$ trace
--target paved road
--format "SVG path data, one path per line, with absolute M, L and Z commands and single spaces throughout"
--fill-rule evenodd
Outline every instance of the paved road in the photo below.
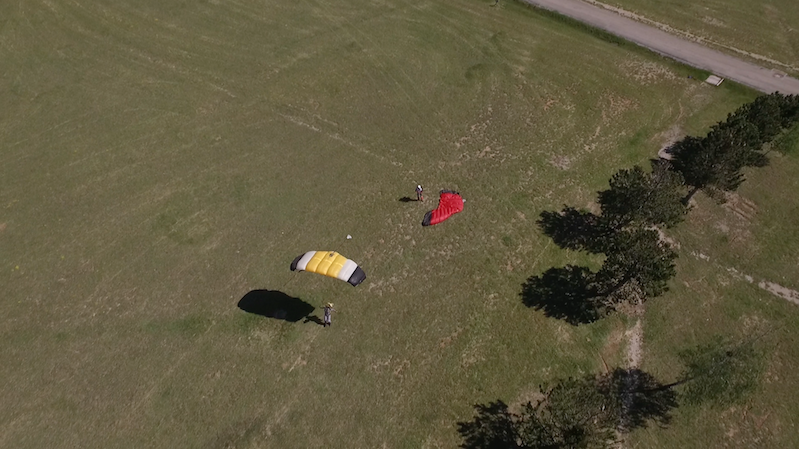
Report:
M 799 94 L 799 80 L 786 76 L 781 76 L 776 72 L 711 49 L 697 43 L 680 38 L 653 27 L 579 0 L 523 0 L 533 5 L 559 13 L 606 31 L 663 55 L 694 67 L 699 68 L 767 93 L 778 91 L 787 94 Z

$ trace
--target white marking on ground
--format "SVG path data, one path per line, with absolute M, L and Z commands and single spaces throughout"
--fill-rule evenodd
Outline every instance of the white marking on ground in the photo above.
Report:
M 772 294 L 773 295 L 799 305 L 799 291 L 793 290 L 775 283 L 765 280 L 761 280 L 756 283 L 758 287 Z M 731 267 L 722 267 L 735 278 L 740 279 L 752 284 L 755 284 L 756 280 L 753 276 L 743 273 L 736 269 Z M 704 254 L 692 251 L 690 254 L 699 259 L 710 262 L 710 257 Z
M 642 321 L 640 317 L 644 312 L 644 307 L 642 303 L 635 305 L 632 313 L 639 317 L 634 326 L 625 332 L 625 336 L 629 339 L 629 343 L 627 351 L 626 361 L 628 369 L 634 369 L 639 367 L 642 361 L 643 351 L 643 332 Z M 628 427 L 628 410 L 632 407 L 634 398 L 631 392 L 637 389 L 638 380 L 637 375 L 631 375 L 625 377 L 622 395 L 622 413 L 617 431 L 617 435 L 620 437 L 622 432 Z M 619 438 L 619 442 L 618 447 L 625 447 L 623 443 L 623 439 Z
M 775 283 L 765 281 L 761 281 L 756 285 L 760 288 L 765 290 L 774 295 L 782 298 L 799 305 L 799 292 L 779 285 Z
M 672 238 L 667 236 L 663 230 L 656 226 L 651 227 L 658 233 L 660 241 L 665 243 L 673 248 L 679 249 L 681 246 L 679 242 Z
M 627 354 L 627 363 L 628 367 L 633 368 L 640 366 L 642 358 L 643 334 L 642 322 L 640 318 L 636 322 L 635 326 L 625 332 L 625 334 L 629 339 L 629 344 Z
M 280 113 L 276 114 L 296 125 L 304 127 L 313 131 L 324 135 L 329 138 L 336 140 L 358 151 L 371 156 L 395 166 L 402 166 L 401 162 L 391 160 L 381 155 L 375 153 L 355 143 L 345 139 L 337 133 L 329 133 L 311 124 L 305 122 L 296 117 Z
M 710 261 L 710 257 L 700 252 L 691 251 L 691 253 L 690 254 L 698 258 L 699 259 L 707 261 Z

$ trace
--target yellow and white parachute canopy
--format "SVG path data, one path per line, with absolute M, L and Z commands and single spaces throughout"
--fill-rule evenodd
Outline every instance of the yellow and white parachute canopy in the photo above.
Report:
M 366 276 L 365 272 L 353 261 L 341 255 L 334 251 L 309 251 L 299 256 L 293 260 L 290 267 L 292 271 L 307 271 L 332 277 L 349 283 L 355 287 L 365 280 Z

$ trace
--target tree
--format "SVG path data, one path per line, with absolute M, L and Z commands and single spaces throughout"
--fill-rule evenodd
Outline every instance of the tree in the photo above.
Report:
M 513 413 L 503 401 L 497 401 L 484 405 L 475 405 L 476 415 L 472 421 L 458 422 L 458 429 L 463 439 L 462 449 L 607 449 L 615 446 L 618 436 L 653 423 L 666 428 L 671 422 L 671 411 L 678 406 L 678 397 L 691 404 L 711 403 L 726 406 L 741 400 L 754 390 L 763 371 L 763 357 L 754 346 L 754 339 L 735 345 L 716 337 L 711 343 L 681 352 L 680 357 L 685 364 L 684 371 L 676 382 L 664 384 L 649 373 L 636 368 L 627 369 L 617 368 L 604 374 L 561 380 L 548 387 L 540 387 L 540 399 L 522 404 L 518 413 Z M 684 391 L 678 396 L 676 387 L 681 387 Z
M 597 274 L 597 280 L 601 286 L 600 292 L 610 308 L 624 302 L 633 303 L 657 296 L 668 290 L 667 283 L 676 273 L 674 260 L 678 256 L 667 244 L 661 241 L 656 231 L 647 229 L 635 229 L 618 232 L 612 244 L 601 269 Z
M 736 190 L 745 179 L 741 169 L 745 167 L 761 167 L 767 165 L 769 159 L 761 152 L 762 144 L 752 146 L 753 142 L 758 142 L 757 129 L 742 116 L 737 116 L 726 126 L 715 126 L 705 138 L 687 137 L 673 146 L 672 151 L 674 158 L 672 162 L 675 169 L 682 174 L 687 184 L 693 187 L 683 202 L 687 204 L 698 190 L 703 190 L 712 197 L 720 199 L 720 192 Z
M 672 170 L 669 161 L 652 160 L 652 172 L 647 173 L 639 166 L 635 166 L 631 169 L 619 170 L 609 181 L 610 189 L 599 192 L 599 201 L 602 211 L 602 217 L 617 230 L 634 224 L 643 227 L 660 226 L 672 227 L 683 220 L 687 211 L 682 201 L 684 180 L 680 173 Z
M 617 410 L 613 408 L 613 400 L 598 388 L 594 375 L 578 379 L 570 378 L 559 382 L 549 389 L 542 388 L 541 392 L 544 396 L 537 404 L 527 403 L 517 420 L 518 434 L 521 448 L 606 448 L 616 441 L 615 430 L 618 419 Z
M 674 393 L 648 373 L 635 369 L 617 369 L 604 375 L 588 375 L 581 378 L 571 378 L 559 381 L 550 387 L 540 387 L 541 399 L 523 404 L 518 414 L 510 412 L 508 406 L 501 401 L 475 406 L 476 416 L 472 421 L 458 423 L 458 429 L 463 438 L 462 449 L 603 449 L 613 447 L 617 440 L 617 433 L 625 433 L 644 426 L 652 419 L 665 427 L 670 421 L 670 411 L 677 405 Z
M 628 432 L 636 428 L 645 427 L 651 421 L 662 427 L 666 427 L 671 421 L 671 410 L 678 406 L 676 393 L 672 390 L 673 384 L 665 385 L 650 374 L 636 368 L 625 369 L 617 368 L 611 373 L 597 378 L 597 387 L 606 397 L 615 398 L 616 402 L 613 406 L 617 410 L 619 431 Z
M 656 230 L 637 228 L 615 230 L 601 223 L 602 231 L 595 231 L 594 220 L 601 221 L 596 215 L 565 207 L 563 214 L 544 213 L 539 222 L 546 232 L 557 235 L 556 241 L 565 242 L 573 249 L 591 248 L 605 252 L 606 258 L 601 269 L 596 274 L 586 267 L 569 265 L 562 268 L 551 268 L 539 276 L 531 276 L 523 285 L 521 296 L 525 305 L 543 311 L 548 316 L 562 319 L 573 325 L 595 322 L 623 303 L 636 303 L 661 294 L 667 290 L 667 283 L 676 273 L 674 260 L 678 256 L 660 237 Z M 597 236 L 598 241 L 592 243 L 585 235 Z M 583 233 L 569 231 L 576 229 L 589 229 Z M 559 228 L 558 223 L 567 225 Z
M 708 134 L 703 138 L 688 136 L 671 147 L 674 168 L 683 175 L 686 183 L 693 187 L 684 199 L 686 205 L 697 191 L 703 190 L 711 196 L 721 200 L 721 192 L 736 190 L 745 179 L 741 169 L 748 167 L 762 167 L 768 164 L 768 158 L 763 152 L 763 146 L 772 141 L 785 129 L 794 125 L 799 119 L 799 98 L 776 93 L 759 97 L 754 101 L 741 107 L 729 115 L 726 120 L 713 126 Z
M 782 125 L 783 129 L 792 128 L 799 120 L 799 95 L 790 95 L 784 97 L 781 105 L 782 119 Z
M 463 439 L 462 449 L 601 449 L 610 448 L 615 441 L 616 415 L 610 407 L 611 401 L 596 386 L 592 375 L 583 379 L 566 379 L 548 389 L 541 388 L 542 398 L 535 403 L 529 402 L 523 405 L 519 414 L 511 413 L 501 400 L 485 405 L 475 405 L 476 417 L 471 422 L 458 422 L 458 429 Z
M 724 406 L 738 402 L 757 388 L 759 378 L 763 370 L 763 360 L 760 352 L 756 350 L 752 341 L 736 345 L 726 342 L 720 338 L 716 338 L 711 343 L 683 351 L 679 355 L 685 366 L 681 379 L 677 384 L 684 384 L 684 391 L 682 395 L 686 403 L 693 404 L 699 404 L 707 402 Z
M 758 97 L 752 102 L 744 105 L 728 116 L 727 123 L 731 117 L 737 115 L 743 116 L 745 120 L 754 125 L 758 131 L 760 144 L 764 144 L 772 141 L 784 130 L 794 125 L 799 119 L 799 96 L 791 95 L 785 95 L 778 92 Z

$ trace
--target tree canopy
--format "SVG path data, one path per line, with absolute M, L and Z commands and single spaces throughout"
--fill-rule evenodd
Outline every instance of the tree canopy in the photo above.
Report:
M 736 345 L 717 337 L 710 342 L 681 352 L 680 357 L 684 364 L 683 372 L 676 382 L 665 384 L 650 374 L 637 368 L 617 368 L 602 374 L 557 380 L 548 386 L 539 386 L 539 399 L 518 405 L 516 412 L 503 401 L 474 405 L 475 414 L 472 420 L 458 423 L 463 449 L 606 449 L 615 447 L 619 436 L 652 424 L 662 427 L 670 425 L 673 411 L 678 405 L 678 398 L 688 404 L 711 404 L 725 406 L 739 402 L 756 388 L 764 367 L 763 357 L 751 340 Z
M 614 305 L 624 302 L 642 301 L 659 295 L 668 290 L 667 283 L 676 273 L 675 262 L 677 255 L 665 242 L 661 241 L 658 232 L 648 229 L 634 229 L 618 232 L 612 242 L 605 261 L 597 274 L 597 280 L 602 286 L 600 291 L 609 303 Z
M 672 146 L 673 166 L 684 178 L 685 182 L 693 188 L 683 201 L 687 202 L 699 190 L 703 190 L 714 198 L 721 199 L 721 192 L 736 190 L 744 180 L 743 167 L 762 167 L 768 164 L 768 158 L 764 152 L 764 145 L 769 143 L 787 128 L 793 126 L 799 119 L 799 99 L 795 96 L 787 96 L 777 93 L 760 97 L 728 115 L 727 119 L 714 125 L 704 138 L 688 136 Z
M 677 406 L 675 393 L 652 376 L 638 369 L 616 369 L 610 373 L 560 380 L 550 387 L 540 387 L 541 398 L 536 401 L 522 404 L 518 413 L 513 413 L 505 403 L 501 401 L 475 406 L 475 418 L 471 421 L 458 423 L 458 429 L 463 439 L 462 448 L 467 449 L 602 449 L 614 447 L 618 433 L 625 433 L 646 425 L 652 421 L 664 426 L 670 422 L 672 409 Z
M 637 165 L 630 169 L 619 170 L 609 181 L 610 188 L 599 192 L 598 198 L 602 211 L 602 217 L 615 228 L 621 228 L 631 225 L 646 226 L 661 226 L 672 227 L 683 220 L 687 211 L 682 201 L 684 180 L 680 173 L 672 170 L 669 161 L 653 160 L 652 171 L 648 173 Z

